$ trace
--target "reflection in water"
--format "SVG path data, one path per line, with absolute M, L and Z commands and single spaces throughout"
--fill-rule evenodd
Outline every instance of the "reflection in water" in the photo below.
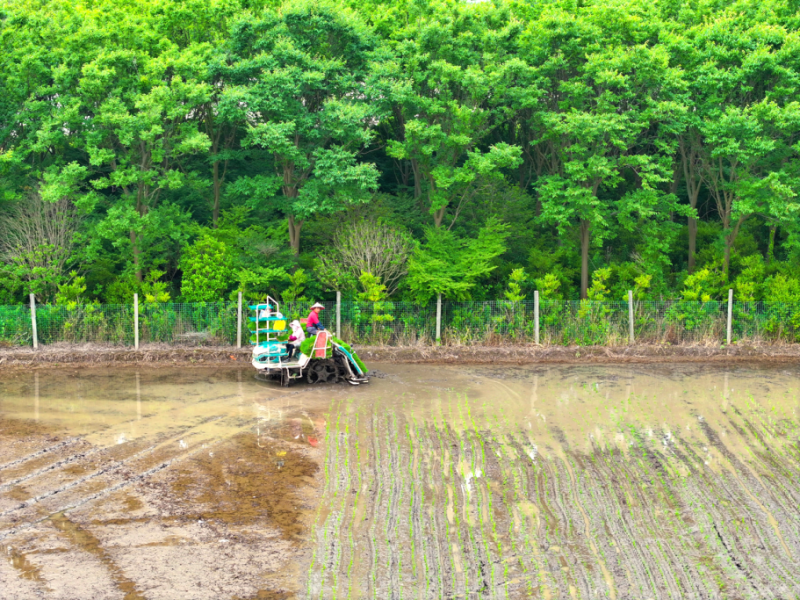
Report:
M 15 553 L 0 578 L 42 592 L 71 584 L 61 565 L 83 559 L 98 594 L 164 597 L 179 589 L 214 589 L 219 598 L 285 597 L 678 598 L 788 598 L 800 596 L 800 451 L 796 369 L 689 366 L 503 368 L 398 366 L 362 387 L 270 387 L 254 381 L 249 370 L 165 370 L 22 373 L 0 379 L 0 540 Z

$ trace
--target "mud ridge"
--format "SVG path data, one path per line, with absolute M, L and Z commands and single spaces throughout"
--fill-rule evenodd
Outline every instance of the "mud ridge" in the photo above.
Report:
M 750 344 L 742 342 L 730 346 L 705 344 L 685 345 L 641 344 L 630 346 L 544 346 L 522 345 L 416 346 L 357 346 L 358 353 L 366 362 L 385 363 L 478 364 L 515 365 L 538 363 L 563 364 L 615 364 L 665 362 L 787 362 L 800 362 L 800 344 Z M 0 348 L 0 367 L 4 370 L 35 368 L 84 366 L 133 366 L 166 367 L 180 365 L 249 366 L 252 354 L 250 348 L 222 347 L 183 347 L 164 344 L 144 345 L 137 351 L 127 347 L 92 344 L 73 345 L 60 343 L 42 347 L 36 350 L 29 348 Z

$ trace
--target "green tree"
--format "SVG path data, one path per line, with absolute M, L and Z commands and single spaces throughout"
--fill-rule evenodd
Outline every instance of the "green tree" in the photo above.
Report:
M 653 20 L 622 19 L 610 6 L 590 5 L 576 16 L 565 10 L 554 9 L 529 26 L 525 38 L 526 59 L 537 66 L 543 80 L 540 106 L 532 117 L 542 140 L 536 145 L 546 170 L 536 184 L 542 206 L 541 221 L 555 225 L 561 235 L 567 235 L 578 226 L 581 254 L 581 298 L 587 298 L 589 279 L 589 251 L 592 244 L 598 245 L 615 234 L 615 220 L 626 228 L 640 227 L 647 222 L 663 222 L 671 210 L 679 210 L 675 196 L 661 193 L 659 186 L 670 178 L 670 159 L 653 137 L 662 124 L 671 122 L 677 109 L 672 97 L 673 90 L 681 86 L 680 73 L 669 65 L 669 57 L 662 47 L 648 45 L 647 39 L 653 32 Z
M 409 4 L 402 7 L 409 12 L 389 37 L 392 50 L 389 59 L 378 65 L 376 85 L 385 90 L 383 96 L 390 102 L 396 136 L 388 141 L 388 153 L 393 158 L 410 163 L 413 172 L 415 196 L 432 216 L 435 228 L 441 227 L 449 210 L 451 228 L 463 209 L 486 182 L 500 176 L 503 168 L 514 168 L 521 163 L 520 148 L 503 142 L 481 147 L 498 122 L 490 100 L 496 91 L 492 73 L 498 50 L 496 37 L 485 32 L 495 32 L 492 9 L 439 1 L 423 4 Z
M 685 68 L 689 91 L 686 133 L 682 136 L 681 147 L 690 201 L 696 202 L 700 179 L 711 197 L 722 225 L 723 257 L 723 273 L 729 274 L 732 250 L 743 222 L 754 215 L 763 215 L 769 222 L 790 225 L 796 220 L 797 206 L 796 138 L 798 111 L 796 95 L 788 92 L 794 87 L 798 67 L 795 45 L 769 5 L 762 5 L 755 21 L 737 10 L 724 10 L 689 29 L 672 44 Z M 690 222 L 690 265 L 693 266 L 693 244 L 696 227 Z
M 497 266 L 493 261 L 506 250 L 506 240 L 509 234 L 508 226 L 492 218 L 480 230 L 477 238 L 467 239 L 458 238 L 453 232 L 443 228 L 431 228 L 426 231 L 426 241 L 415 252 L 410 259 L 406 283 L 412 295 L 420 302 L 426 302 L 439 294 L 449 299 L 460 300 L 468 299 L 471 292 L 481 279 L 493 271 Z
M 233 260 L 226 245 L 208 233 L 204 233 L 190 246 L 185 250 L 181 262 L 183 274 L 181 293 L 184 299 L 189 302 L 215 302 L 221 300 L 225 291 L 230 287 L 234 279 Z
M 364 92 L 371 42 L 368 32 L 354 16 L 344 11 L 308 2 L 285 6 L 279 14 L 266 13 L 261 20 L 245 19 L 235 25 L 230 41 L 232 69 L 240 72 L 248 83 L 229 87 L 222 102 L 226 114 L 233 115 L 238 111 L 248 123 L 243 146 L 265 150 L 265 173 L 249 179 L 250 191 L 256 201 L 269 204 L 286 215 L 291 248 L 299 255 L 301 229 L 306 219 L 315 215 L 336 212 L 351 204 L 370 201 L 377 184 L 378 173 L 373 164 L 358 162 L 358 153 L 369 143 L 372 134 L 367 122 L 377 117 Z

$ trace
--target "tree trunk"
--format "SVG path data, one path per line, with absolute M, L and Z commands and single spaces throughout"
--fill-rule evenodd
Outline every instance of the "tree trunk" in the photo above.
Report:
M 214 161 L 213 166 L 213 228 L 218 228 L 220 201 L 221 180 L 219 174 L 219 161 Z
M 729 275 L 730 259 L 732 247 L 738 235 L 738 232 L 742 224 L 748 216 L 746 216 L 739 217 L 735 224 L 727 235 L 724 236 L 725 247 L 724 262 L 724 273 L 727 281 Z M 728 230 L 731 224 L 730 221 L 730 211 L 728 214 L 723 217 L 723 225 L 725 230 Z
M 726 281 L 728 280 L 730 263 L 731 249 L 733 241 L 732 239 L 733 235 L 725 235 L 724 238 L 725 249 L 724 250 L 724 260 L 723 269 Z
M 446 207 L 443 207 L 433 213 L 435 227 L 438 228 L 441 226 L 443 219 L 445 215 Z
M 586 299 L 588 295 L 588 276 L 589 266 L 588 262 L 590 239 L 590 222 L 587 220 L 581 220 L 580 225 L 581 247 L 581 282 L 580 299 Z
M 696 211 L 702 178 L 698 175 L 699 163 L 698 147 L 699 141 L 696 137 L 691 140 L 680 138 L 680 146 L 681 162 L 683 166 L 683 176 L 691 208 Z M 688 221 L 688 274 L 694 273 L 695 264 L 697 227 L 697 219 L 689 216 Z M 674 192 L 677 193 L 677 184 Z
M 771 225 L 770 227 L 769 242 L 766 260 L 766 263 L 769 265 L 774 259 L 774 247 L 777 228 L 777 225 Z
M 414 199 L 417 200 L 422 196 L 422 189 L 421 185 L 422 181 L 421 175 L 416 160 L 411 159 L 410 163 L 412 168 L 414 179 Z
M 300 235 L 302 227 L 304 221 L 302 219 L 296 220 L 293 215 L 288 215 L 288 226 L 290 238 L 290 244 L 293 251 L 296 256 L 299 255 L 300 245 Z
M 295 165 L 292 163 L 285 163 L 283 169 L 283 193 L 287 200 L 290 207 L 298 196 L 299 190 L 294 177 L 294 171 Z M 302 219 L 296 220 L 294 215 L 289 214 L 287 220 L 290 239 L 290 246 L 296 256 L 299 256 L 300 246 L 300 234 L 303 223 Z
M 141 251 L 138 244 L 137 234 L 132 229 L 130 232 L 130 241 L 132 245 L 133 253 L 133 258 L 135 269 L 135 275 L 138 282 L 140 283 L 143 281 L 143 277 L 140 262 L 140 253 Z

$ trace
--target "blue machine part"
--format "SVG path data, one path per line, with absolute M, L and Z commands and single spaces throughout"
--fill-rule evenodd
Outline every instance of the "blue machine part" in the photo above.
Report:
M 360 375 L 364 375 L 360 368 L 352 356 L 351 353 L 341 346 L 337 345 L 337 350 L 341 351 L 348 359 L 351 364 L 355 369 L 356 372 Z
M 279 362 L 280 358 L 287 356 L 286 344 L 283 342 L 269 341 L 260 343 L 258 347 L 263 350 L 256 356 L 256 360 L 260 363 L 275 363 Z

